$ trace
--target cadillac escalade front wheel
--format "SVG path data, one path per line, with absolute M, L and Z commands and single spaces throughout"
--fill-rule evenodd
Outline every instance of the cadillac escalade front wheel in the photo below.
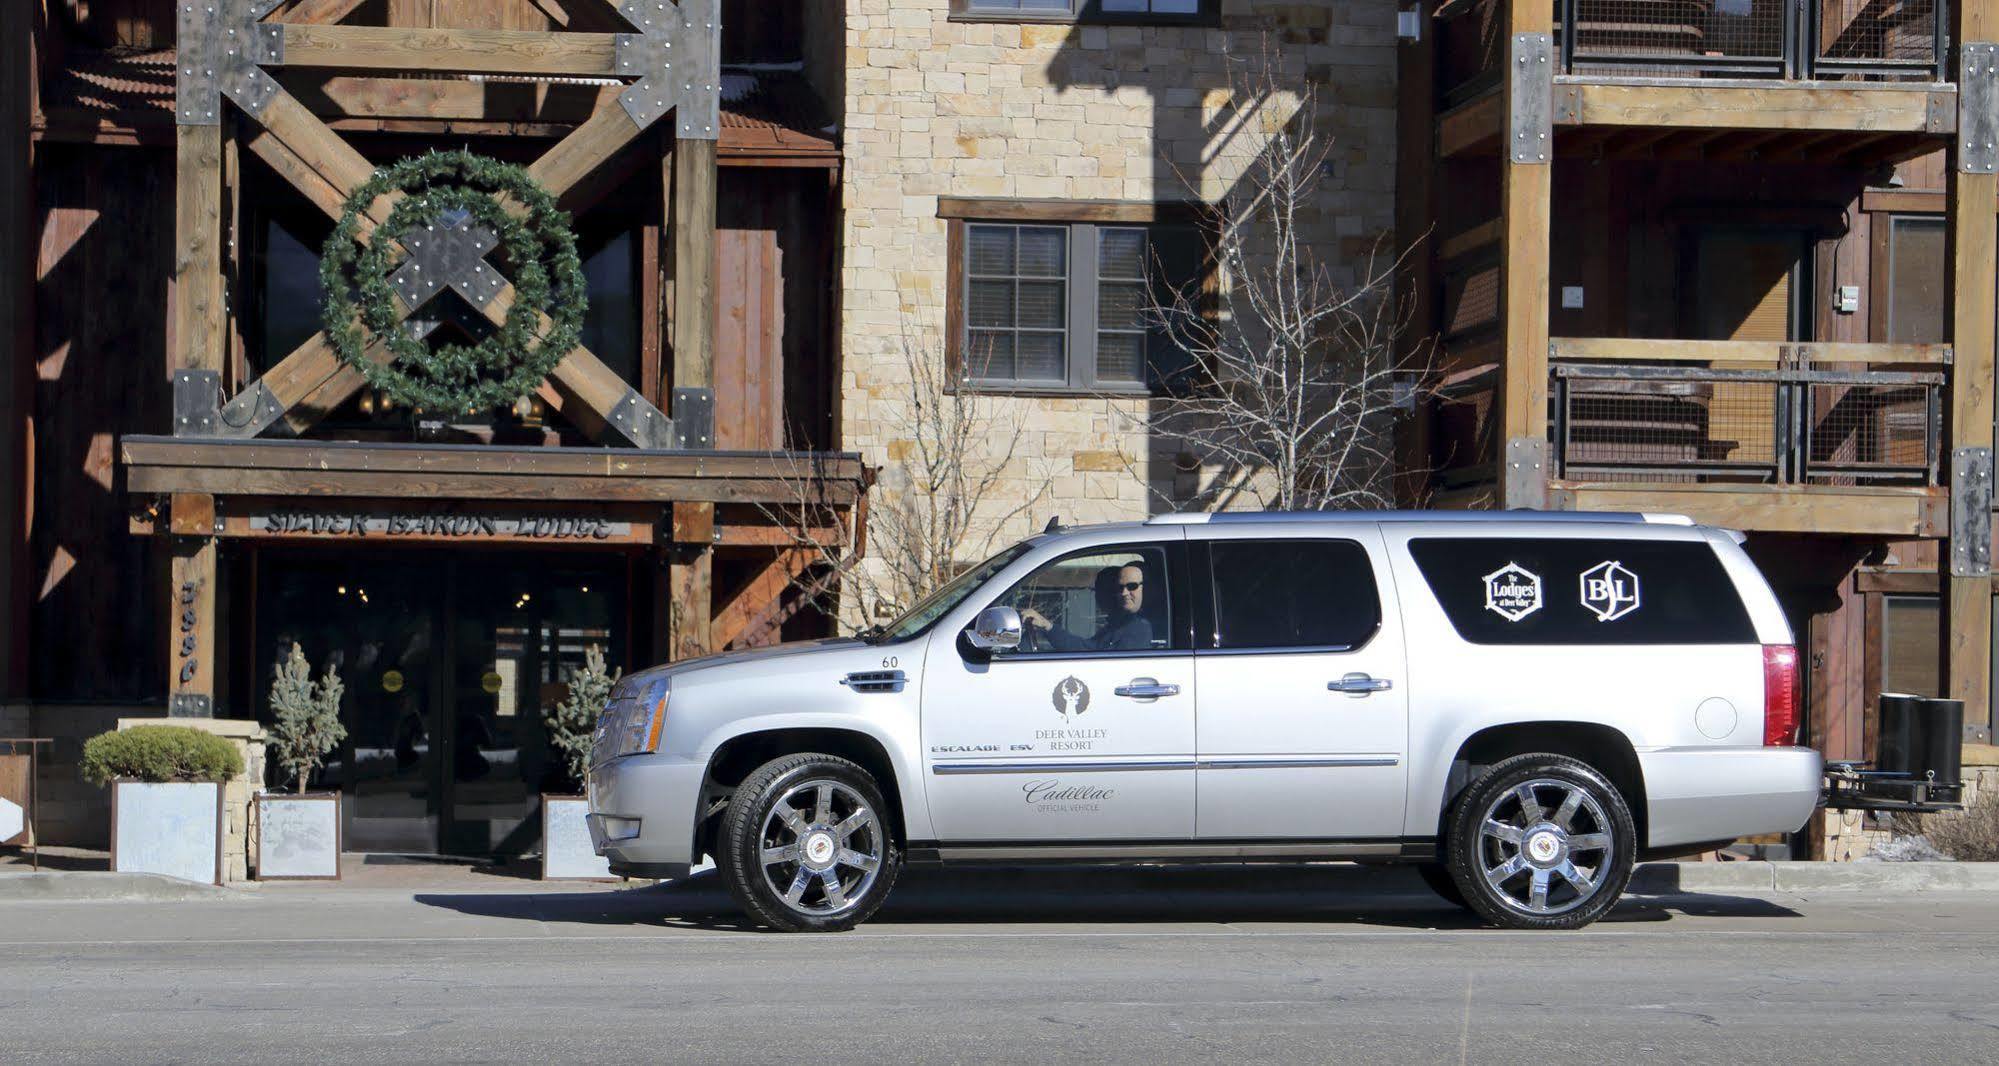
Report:
M 1490 767 L 1462 794 L 1452 814 L 1447 861 L 1453 878 L 1474 910 L 1492 923 L 1510 928 L 1575 929 L 1592 923 L 1614 906 L 1631 874 L 1635 852 L 1635 830 L 1629 808 L 1619 791 L 1592 767 L 1574 759 L 1545 753 L 1516 756 Z
M 719 867 L 730 893 L 755 921 L 785 931 L 839 931 L 854 927 L 878 911 L 897 877 L 901 858 L 879 788 L 864 768 L 847 760 L 823 754 L 796 754 L 773 760 L 749 775 L 736 789 L 721 823 Z

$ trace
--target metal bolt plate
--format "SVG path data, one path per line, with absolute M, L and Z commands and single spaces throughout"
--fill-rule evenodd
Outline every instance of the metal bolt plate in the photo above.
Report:
M 1514 164 L 1548 164 L 1553 156 L 1553 97 L 1554 46 L 1550 34 L 1516 34 L 1512 39 L 1508 61 L 1510 114 L 1508 127 L 1509 157 Z

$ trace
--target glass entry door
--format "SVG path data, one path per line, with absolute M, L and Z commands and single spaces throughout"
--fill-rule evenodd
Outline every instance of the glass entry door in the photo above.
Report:
M 341 790 L 348 850 L 511 857 L 533 850 L 539 843 L 538 793 L 571 790 L 560 754 L 547 743 L 541 711 L 563 697 L 589 646 L 601 647 L 613 669 L 626 668 L 628 557 L 616 554 L 400 551 L 368 558 L 351 551 L 268 550 L 260 555 L 256 695 L 260 717 L 269 722 L 268 692 L 273 672 L 295 641 L 302 646 L 317 678 L 331 663 L 346 683 L 341 714 L 349 735 L 312 787 Z

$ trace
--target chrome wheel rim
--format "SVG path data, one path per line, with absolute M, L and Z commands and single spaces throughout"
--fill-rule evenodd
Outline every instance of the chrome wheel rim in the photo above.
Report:
M 768 887 L 788 908 L 802 915 L 835 916 L 852 908 L 871 889 L 879 873 L 885 847 L 880 818 L 854 788 L 833 780 L 810 780 L 785 791 L 765 818 L 761 831 L 759 864 Z
M 1502 904 L 1519 913 L 1536 916 L 1560 915 L 1583 905 L 1599 893 L 1612 860 L 1615 841 L 1605 809 L 1583 787 L 1559 779 L 1539 778 L 1515 786 L 1488 805 L 1479 828 L 1478 851 L 1480 874 Z

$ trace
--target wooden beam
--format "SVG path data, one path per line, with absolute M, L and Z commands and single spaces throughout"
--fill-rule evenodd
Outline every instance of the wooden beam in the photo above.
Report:
M 1436 136 L 1438 155 L 1442 158 L 1450 158 L 1489 148 L 1501 140 L 1506 116 L 1504 94 L 1497 91 L 1460 105 L 1440 115 L 1436 121 Z
M 485 29 L 442 29 L 286 24 L 284 28 L 284 62 L 286 66 L 433 72 L 483 73 L 510 75 L 616 76 L 618 71 L 614 34 Z
M 339 23 L 367 0 L 298 0 L 276 15 L 271 21 L 305 25 L 328 25 Z
M 529 175 L 542 185 L 572 212 L 578 209 L 569 194 L 643 132 L 624 109 L 614 103 L 598 108 L 589 120 L 554 145 L 528 168 Z
M 1941 490 L 1919 488 L 1866 490 L 1846 487 L 1697 484 L 1645 484 L 1623 485 L 1565 481 L 1551 483 L 1551 503 L 1556 509 L 1586 511 L 1629 511 L 1688 515 L 1699 523 L 1740 530 L 1915 537 L 1940 536 L 1947 509 Z
M 668 595 L 669 648 L 672 660 L 678 661 L 706 654 L 716 648 L 713 629 L 713 552 L 711 538 L 676 543 L 669 556 Z M 677 502 L 673 504 L 672 527 L 684 534 L 690 530 L 713 529 L 713 503 Z
M 226 339 L 221 210 L 222 131 L 220 125 L 176 127 L 175 229 L 176 249 L 170 288 L 172 336 L 168 373 L 177 369 L 222 370 Z
M 264 470 L 209 467 L 150 467 L 131 470 L 126 487 L 134 493 L 203 492 L 218 495 L 540 500 L 667 503 L 677 501 L 784 504 L 796 501 L 797 481 L 783 477 L 722 477 L 718 476 L 638 477 L 615 475 L 549 477 L 529 474 L 498 475 L 362 471 Z M 830 483 L 823 493 L 829 506 L 851 506 L 858 496 L 857 483 Z
M 714 617 L 712 624 L 713 644 L 716 649 L 733 649 L 747 636 L 755 637 L 752 624 L 761 618 L 775 614 L 783 595 L 811 565 L 818 553 L 809 550 L 785 549 L 776 552 L 762 569 L 734 595 Z
M 671 225 L 674 248 L 672 312 L 673 388 L 713 388 L 715 381 L 714 359 L 715 303 L 713 288 L 716 241 L 717 184 L 715 142 L 680 139 L 673 154 L 674 184 Z
M 1944 467 L 1951 492 L 1959 492 L 1963 466 L 1956 457 L 1960 449 L 1994 447 L 1995 316 L 1999 314 L 1994 285 L 1999 285 L 1999 262 L 1995 262 L 1995 236 L 1999 236 L 1999 177 L 1990 172 L 1966 173 L 1956 145 L 1947 155 L 1947 290 L 1956 363 L 1949 385 L 1947 438 L 1954 456 Z M 1989 568 L 1993 546 L 1988 533 L 1968 544 L 1954 521 L 1939 554 L 1939 579 L 1948 586 L 1941 598 L 1943 696 L 1964 701 L 1966 727 L 1989 741 L 1995 724 L 1990 701 L 1993 610 L 1990 576 L 1952 574 L 1954 557 L 1971 551 Z M 1999 40 L 1999 0 L 1963 0 L 1958 7 L 1958 44 Z M 1980 488 L 1989 500 L 1993 487 L 1989 481 Z
M 170 712 L 185 717 L 214 717 L 217 686 L 215 663 L 218 634 L 216 616 L 217 542 L 213 536 L 171 538 L 171 585 L 169 601 L 167 692 Z
M 1493 219 L 1475 226 L 1442 240 L 1438 248 L 1438 259 L 1447 262 L 1498 244 L 1504 235 L 1503 220 Z
M 340 217 L 348 191 L 367 180 L 373 167 L 290 94 L 280 90 L 262 115 L 265 129 L 250 141 L 252 149 L 331 217 Z M 262 384 L 285 409 L 285 423 L 298 434 L 350 397 L 366 383 L 358 372 L 344 365 L 319 333 L 266 374 Z M 563 415 L 591 435 L 600 437 L 610 424 L 608 417 L 626 397 L 625 382 L 586 349 L 578 347 L 551 374 L 547 399 Z M 539 178 L 558 197 L 572 192 L 610 155 L 639 132 L 620 108 L 611 107 L 546 153 L 535 166 L 547 166 Z M 510 284 L 482 310 L 496 324 L 503 322 L 516 294 Z M 395 197 L 383 197 L 365 211 L 364 230 L 387 220 Z M 387 359 L 387 350 L 375 344 L 369 357 Z M 544 315 L 539 325 L 545 330 L 549 324 Z
M 1551 339 L 1551 354 L 1554 359 L 1659 362 L 1713 362 L 1775 365 L 1786 359 L 1801 359 L 1817 363 L 1850 363 L 1947 366 L 1953 362 L 1953 346 L 1940 344 L 1798 343 L 1747 341 L 1705 341 L 1623 338 L 1560 338 Z
M 457 79 L 424 80 L 378 76 L 326 75 L 322 70 L 284 71 L 279 81 L 317 114 L 330 118 L 420 119 L 581 124 L 619 91 L 611 86 L 468 81 Z
M 1501 319 L 1505 349 L 1501 396 L 1499 482 L 1503 508 L 1545 507 L 1549 313 L 1550 225 L 1553 161 L 1518 162 L 1501 145 L 1502 198 Z M 1513 35 L 1552 33 L 1552 5 L 1528 0 L 1512 0 L 1508 5 L 1508 48 Z M 1536 477 L 1507 477 L 1512 464 L 1541 462 Z M 1513 77 L 1502 82 L 1507 115 L 1516 109 Z
M 690 452 L 639 452 L 626 450 L 501 446 L 475 448 L 413 444 L 388 445 L 341 441 L 224 441 L 127 435 L 119 440 L 120 461 L 129 468 L 159 471 L 250 468 L 271 472 L 375 472 L 416 476 L 469 475 L 544 478 L 601 477 L 638 478 L 725 478 L 790 481 L 794 487 L 790 500 L 795 506 L 800 471 L 810 471 L 824 481 L 858 485 L 865 474 L 862 460 L 852 453 Z M 162 492 L 199 490 L 169 487 Z
M 1656 79 L 1640 84 L 1591 82 L 1558 78 L 1555 112 L 1561 124 L 1684 128 L 1894 131 L 1941 134 L 1954 132 L 1955 91 L 1882 84 L 1751 82 L 1721 86 L 1707 81 Z M 1933 106 L 1933 97 L 1948 97 L 1947 106 Z M 1939 122 L 1940 115 L 1952 116 L 1953 122 Z

